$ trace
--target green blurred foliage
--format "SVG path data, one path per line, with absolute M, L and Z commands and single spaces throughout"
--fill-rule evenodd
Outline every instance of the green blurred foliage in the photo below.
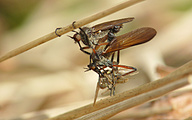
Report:
M 21 25 L 26 19 L 38 4 L 41 1 L 39 0 L 0 0 L 0 19 L 1 19 L 0 21 L 4 23 L 3 24 L 5 28 L 5 29 L 9 29 L 10 30 L 15 28 Z
M 171 8 L 174 12 L 175 11 L 185 12 L 192 8 L 192 0 L 184 0 L 180 1 L 174 4 L 172 4 Z

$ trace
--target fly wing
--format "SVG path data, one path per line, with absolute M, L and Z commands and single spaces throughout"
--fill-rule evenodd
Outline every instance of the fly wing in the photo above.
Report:
M 116 26 L 122 26 L 123 23 L 131 22 L 134 18 L 133 17 L 131 18 L 126 18 L 110 21 L 99 24 L 96 25 L 92 27 L 92 32 L 96 32 L 100 30 L 102 31 L 107 30 L 108 30 L 113 27 Z
M 112 52 L 127 48 L 133 46 L 137 45 L 150 41 L 156 34 L 156 30 L 152 28 L 148 27 L 145 27 L 137 29 L 125 34 L 118 36 L 112 40 L 111 45 L 109 45 L 107 49 L 103 52 L 103 54 Z

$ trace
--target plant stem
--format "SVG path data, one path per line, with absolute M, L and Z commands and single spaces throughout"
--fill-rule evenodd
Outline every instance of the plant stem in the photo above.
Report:
M 139 2 L 145 1 L 143 0 L 130 0 L 125 2 L 110 8 L 88 17 L 75 22 L 75 27 L 78 28 L 84 25 L 89 23 L 106 16 L 116 12 L 120 10 L 135 4 Z M 24 45 L 9 52 L 1 57 L 0 58 L 0 62 L 4 61 L 10 58 L 20 54 L 35 47 L 40 45 L 53 39 L 57 37 L 58 37 L 55 33 L 55 31 L 44 36 Z M 57 34 L 60 35 L 62 35 L 70 31 L 74 30 L 72 24 L 66 26 L 61 28 L 62 29 L 57 30 Z
M 187 77 L 192 74 L 192 61 L 190 61 L 165 77 L 161 79 L 145 84 L 135 88 L 116 95 L 116 96 L 109 97 L 105 99 L 98 101 L 93 107 L 93 103 L 74 110 L 68 112 L 60 115 L 49 120 L 76 119 L 76 118 L 85 119 L 106 119 L 126 109 L 128 109 L 141 104 L 148 101 L 156 98 L 166 94 L 172 91 L 187 85 L 189 84 L 188 78 Z

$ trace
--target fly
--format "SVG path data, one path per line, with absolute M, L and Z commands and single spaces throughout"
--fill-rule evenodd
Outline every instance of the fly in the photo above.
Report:
M 93 104 L 97 103 L 96 102 L 97 97 L 99 92 L 99 89 L 103 89 L 108 88 L 109 91 L 110 89 L 110 96 L 115 95 L 115 87 L 117 84 L 124 83 L 128 81 L 128 75 L 133 75 L 131 74 L 136 73 L 137 69 L 133 67 L 129 66 L 121 65 L 113 65 L 114 68 L 106 68 L 100 71 L 104 72 L 103 73 L 103 76 L 99 76 L 99 79 L 97 85 L 94 99 L 94 103 Z
M 122 27 L 124 23 L 131 22 L 134 18 L 132 17 L 130 18 L 126 18 L 110 21 L 99 24 L 92 27 L 85 27 L 79 28 L 80 30 L 80 32 L 72 31 L 76 33 L 72 36 L 74 37 L 68 36 L 71 38 L 75 40 L 75 42 L 77 42 L 79 46 L 81 51 L 85 53 L 90 55 L 90 53 L 84 50 L 90 48 L 94 49 L 97 44 L 98 44 L 98 40 L 102 38 L 107 35 L 108 35 L 108 39 L 112 39 L 115 35 L 114 34 L 118 32 L 119 32 Z M 86 47 L 82 47 L 82 45 L 80 43 L 81 40 L 85 46 Z M 73 22 L 73 25 L 75 29 L 74 23 L 76 22 Z
M 93 48 L 93 52 L 90 56 L 90 63 L 88 66 L 89 69 L 87 70 L 92 70 L 99 74 L 99 79 L 97 85 L 95 96 L 94 103 L 95 104 L 99 89 L 99 88 L 103 89 L 107 87 L 110 91 L 110 95 L 115 95 L 115 88 L 116 84 L 121 82 L 124 81 L 122 77 L 130 74 L 136 71 L 136 68 L 128 66 L 118 65 L 119 63 L 120 50 L 133 46 L 145 43 L 151 40 L 156 34 L 156 30 L 152 28 L 148 27 L 143 27 L 124 34 L 113 38 L 110 43 L 105 44 L 101 45 L 96 45 L 95 47 L 95 51 Z M 105 41 L 108 39 L 104 37 L 100 39 L 99 42 L 104 43 L 103 41 Z M 117 50 L 117 61 L 114 61 L 114 55 Z M 123 70 L 125 73 L 123 75 L 122 70 L 118 70 L 118 68 L 124 68 L 124 70 Z M 104 69 L 108 67 L 109 68 L 111 68 L 111 72 L 110 72 L 107 70 Z M 132 71 L 130 72 L 125 72 L 128 69 Z M 109 60 L 109 57 L 111 57 L 111 60 Z M 98 58 L 99 56 L 99 60 Z

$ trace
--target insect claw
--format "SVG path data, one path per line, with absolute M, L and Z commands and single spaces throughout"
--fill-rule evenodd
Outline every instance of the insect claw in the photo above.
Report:
M 59 37 L 62 35 L 57 34 L 57 31 L 63 28 L 61 28 L 60 26 L 60 28 L 56 28 L 55 30 L 55 34 Z
M 76 29 L 75 25 L 76 21 L 75 20 L 72 24 L 73 28 Z
M 74 37 L 67 35 L 69 37 L 75 41 L 74 43 L 78 43 L 77 42 Z
M 72 39 L 74 39 L 74 37 L 68 35 L 66 35 Z
M 87 72 L 91 70 L 90 68 L 85 68 L 83 69 L 87 69 L 83 72 Z

